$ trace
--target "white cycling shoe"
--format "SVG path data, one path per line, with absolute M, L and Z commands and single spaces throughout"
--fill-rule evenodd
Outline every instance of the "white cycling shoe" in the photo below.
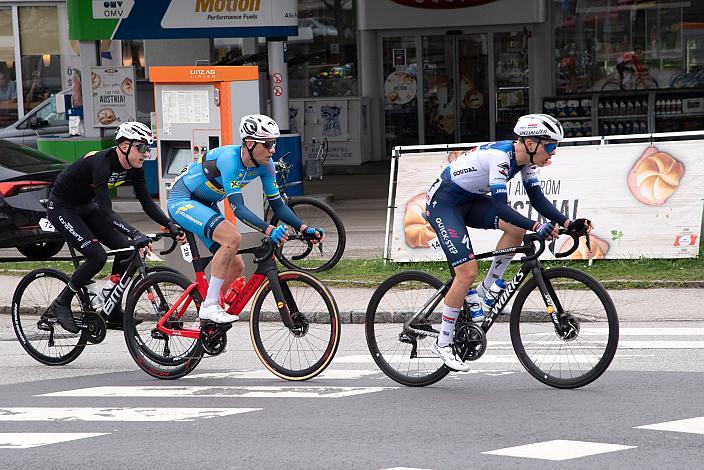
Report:
M 202 306 L 199 312 L 199 320 L 208 320 L 212 321 L 216 323 L 231 323 L 237 321 L 239 318 L 239 316 L 228 314 L 218 303 L 206 306 Z
M 470 366 L 465 364 L 456 354 L 452 345 L 441 347 L 436 343 L 433 343 L 431 347 L 432 351 L 440 358 L 441 358 L 446 366 L 454 371 L 465 372 L 470 370 Z

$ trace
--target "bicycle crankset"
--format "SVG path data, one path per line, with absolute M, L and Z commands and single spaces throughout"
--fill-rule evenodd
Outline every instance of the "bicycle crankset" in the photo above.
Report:
M 203 349 L 206 354 L 213 356 L 220 354 L 225 350 L 227 343 L 227 331 L 233 326 L 229 323 L 225 324 L 217 324 L 212 322 L 208 322 L 201 327 L 200 334 L 200 338 Z
M 82 327 L 86 329 L 88 334 L 87 337 L 87 341 L 93 344 L 99 344 L 106 338 L 107 328 L 106 322 L 100 314 L 93 312 L 85 312 L 81 318 Z
M 455 330 L 455 338 L 454 343 L 458 354 L 463 361 L 473 361 L 478 359 L 483 355 L 486 350 L 487 343 L 485 333 L 480 326 L 470 322 L 463 322 L 458 325 Z

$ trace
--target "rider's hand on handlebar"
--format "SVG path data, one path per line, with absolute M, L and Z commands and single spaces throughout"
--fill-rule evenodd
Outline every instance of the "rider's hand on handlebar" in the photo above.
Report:
M 170 234 L 174 235 L 177 241 L 182 244 L 186 243 L 186 237 L 185 233 L 179 225 L 173 222 L 170 222 L 167 227 Z
M 132 242 L 135 248 L 139 249 L 147 247 L 149 248 L 149 251 L 151 251 L 151 242 L 152 242 L 151 238 L 144 234 L 138 231 L 134 231 L 131 236 Z
M 580 218 L 569 222 L 569 223 L 566 227 L 568 234 L 582 234 L 588 232 L 592 229 L 592 224 L 590 220 L 584 218 Z
M 274 243 L 279 244 L 287 240 L 288 238 L 288 231 L 286 225 L 280 225 L 274 229 L 273 226 L 269 226 L 267 235 L 269 236 Z
M 325 236 L 323 228 L 315 228 L 307 226 L 304 226 L 301 231 L 305 239 L 310 240 L 314 244 L 316 244 L 323 241 Z
M 536 223 L 533 228 L 537 235 L 548 241 L 554 238 L 558 238 L 558 227 L 555 223 L 551 222 L 540 223 Z

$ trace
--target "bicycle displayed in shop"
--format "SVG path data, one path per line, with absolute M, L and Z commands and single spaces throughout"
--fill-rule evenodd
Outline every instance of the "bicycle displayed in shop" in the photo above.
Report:
M 535 234 L 526 234 L 522 245 L 476 255 L 476 259 L 488 258 L 500 254 L 523 253 L 522 266 L 505 289 L 481 325 L 472 323 L 466 303 L 462 308 L 455 327 L 455 346 L 462 361 L 476 361 L 485 353 L 487 346 L 486 334 L 515 295 L 509 321 L 511 343 L 520 362 L 530 375 L 547 385 L 558 388 L 578 388 L 593 382 L 607 370 L 617 350 L 619 327 L 616 309 L 608 293 L 600 283 L 584 272 L 566 267 L 544 268 L 538 258 L 545 249 L 545 242 Z M 419 271 L 406 271 L 391 276 L 376 289 L 368 305 L 365 322 L 367 344 L 376 364 L 391 379 L 408 386 L 426 386 L 439 381 L 451 371 L 430 349 L 438 336 L 443 298 L 454 278 L 444 283 L 433 276 Z M 579 247 L 579 236 L 584 235 L 589 249 L 588 233 L 571 234 L 573 248 L 554 255 L 560 259 L 574 252 Z
M 73 298 L 72 311 L 81 313 L 75 320 L 81 331 L 77 333 L 70 333 L 59 326 L 57 318 L 49 308 L 53 301 L 69 282 L 71 276 L 61 271 L 50 268 L 41 268 L 34 270 L 23 277 L 17 285 L 12 301 L 12 322 L 15 333 L 25 351 L 36 360 L 44 364 L 54 366 L 65 365 L 77 359 L 88 344 L 99 344 L 105 339 L 107 331 L 105 319 L 113 310 L 121 308 L 123 298 L 129 299 L 136 281 L 151 275 L 164 272 L 174 274 L 178 272 L 170 268 L 161 266 L 147 267 L 144 261 L 145 253 L 130 247 L 106 252 L 110 256 L 129 251 L 133 252 L 132 256 L 126 261 L 127 267 L 118 284 L 114 286 L 106 296 L 105 305 L 98 311 L 92 306 L 89 293 L 84 285 Z M 169 236 L 172 240 L 171 247 L 159 253 L 164 255 L 174 251 L 177 242 L 169 232 L 149 235 L 154 242 Z M 69 245 L 72 260 L 76 269 L 83 258 Z
M 279 272 L 274 257 L 279 247 L 266 237 L 260 246 L 239 250 L 239 254 L 253 254 L 257 269 L 225 311 L 238 316 L 251 300 L 251 311 L 249 316 L 250 336 L 255 351 L 266 368 L 276 375 L 287 380 L 307 380 L 318 375 L 330 364 L 338 347 L 340 335 L 340 319 L 336 302 L 326 287 L 309 273 L 294 270 Z M 123 329 L 129 352 L 141 369 L 151 376 L 162 379 L 176 379 L 184 376 L 193 370 L 205 356 L 216 356 L 224 351 L 227 343 L 227 332 L 233 325 L 198 320 L 198 311 L 209 287 L 204 272 L 212 257 L 200 257 L 193 233 L 185 232 L 197 281 L 192 282 L 182 275 L 170 272 L 156 273 L 145 278 L 136 285 L 125 310 Z
M 314 244 L 310 237 L 306 237 L 295 228 L 289 235 L 287 242 L 276 253 L 277 259 L 285 266 L 290 269 L 297 269 L 308 272 L 321 272 L 332 268 L 338 263 L 344 252 L 346 244 L 346 232 L 342 220 L 330 205 L 315 198 L 303 196 L 288 196 L 285 188 L 302 183 L 299 181 L 287 182 L 292 166 L 285 158 L 290 154 L 285 154 L 275 163 L 280 195 L 283 200 L 300 219 L 306 222 L 309 226 L 323 228 L 326 237 L 322 243 Z M 265 218 L 272 226 L 278 226 L 279 218 L 274 214 L 270 216 L 270 209 L 268 204 L 265 208 Z

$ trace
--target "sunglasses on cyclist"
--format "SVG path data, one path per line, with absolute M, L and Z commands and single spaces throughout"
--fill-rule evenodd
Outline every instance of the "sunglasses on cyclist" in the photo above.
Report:
M 558 142 L 554 142 L 548 143 L 543 142 L 543 145 L 547 153 L 550 154 L 554 152 L 558 146 L 559 144 Z
M 255 140 L 253 141 L 263 145 L 265 149 L 270 150 L 270 149 L 275 148 L 277 141 L 275 140 Z
M 132 147 L 136 148 L 138 152 L 142 153 L 146 153 L 149 148 L 150 148 L 149 144 L 142 142 L 132 142 Z

